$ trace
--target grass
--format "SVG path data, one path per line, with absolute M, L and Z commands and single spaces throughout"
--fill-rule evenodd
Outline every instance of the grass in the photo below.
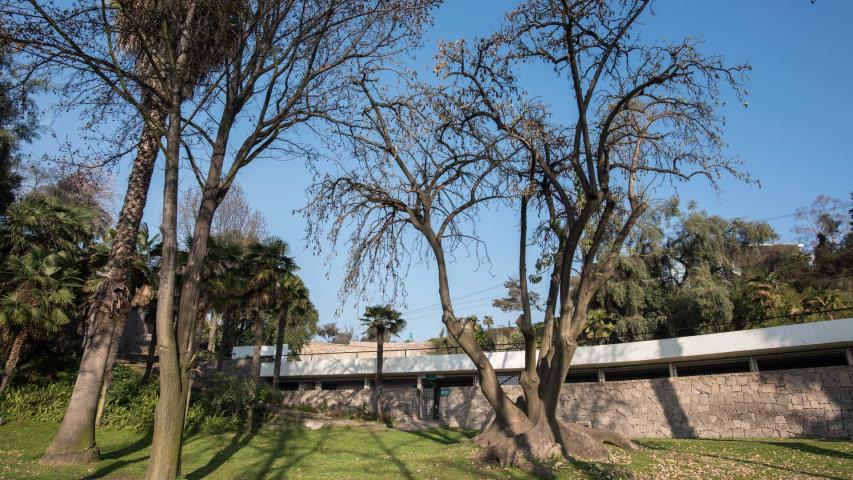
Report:
M 474 434 L 460 430 L 438 429 L 425 432 L 377 431 L 369 429 L 336 427 L 313 430 L 294 428 L 279 431 L 263 430 L 256 433 L 190 436 L 185 442 L 182 470 L 186 479 L 336 479 L 340 478 L 465 479 L 517 479 L 530 477 L 517 469 L 477 468 L 470 459 L 476 448 L 467 440 Z M 684 478 L 729 479 L 853 479 L 853 442 L 801 440 L 684 440 L 640 439 L 643 450 L 635 452 L 616 451 L 611 463 L 571 462 L 558 468 L 558 477 L 564 479 L 629 478 L 652 479 Z M 13 422 L 0 427 L 0 479 L 73 479 L 106 478 L 129 480 L 143 477 L 149 453 L 150 437 L 114 430 L 99 430 L 98 437 L 103 459 L 98 464 L 84 467 L 53 468 L 40 466 L 37 461 L 56 431 L 56 425 L 25 422 Z

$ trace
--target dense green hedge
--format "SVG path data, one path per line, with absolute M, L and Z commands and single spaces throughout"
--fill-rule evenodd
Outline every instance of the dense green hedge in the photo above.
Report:
M 237 381 L 232 377 L 217 373 L 203 380 L 202 387 L 194 390 L 187 421 L 188 430 L 212 433 L 238 429 L 244 425 L 246 413 L 250 403 L 260 414 L 255 418 L 263 418 L 263 406 L 265 401 L 272 401 L 275 393 L 268 389 L 263 389 L 253 403 L 249 385 Z M 137 432 L 149 431 L 153 427 L 154 413 L 158 397 L 157 381 L 142 385 L 140 374 L 124 365 L 116 365 L 113 371 L 113 382 L 101 422 L 102 426 Z M 73 389 L 73 376 L 63 376 L 50 381 L 32 382 L 12 388 L 0 399 L 0 415 L 8 419 L 28 419 L 43 422 L 57 423 L 61 421 Z

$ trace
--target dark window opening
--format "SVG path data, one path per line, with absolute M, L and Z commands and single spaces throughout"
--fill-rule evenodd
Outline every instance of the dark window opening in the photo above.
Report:
M 597 370 L 572 370 L 570 369 L 567 375 L 566 383 L 587 383 L 598 382 L 598 374 Z
M 632 367 L 613 368 L 604 370 L 605 380 L 610 381 L 638 380 L 645 379 L 668 378 L 670 375 L 668 365 L 652 365 Z
M 383 378 L 383 388 L 417 388 L 417 382 L 416 378 L 406 377 L 400 378 L 390 377 L 392 378 L 385 377 L 387 378 Z
M 449 377 L 437 378 L 436 382 L 439 387 L 468 387 L 473 386 L 473 376 L 457 376 L 453 377 Z
M 688 362 L 675 364 L 677 376 L 682 377 L 722 374 L 750 372 L 749 359 L 737 359 L 735 360 L 721 360 L 694 362 Z
M 833 350 L 812 352 L 802 352 L 761 356 L 755 358 L 759 371 L 767 371 L 806 368 L 812 368 L 847 365 L 847 359 L 844 349 Z

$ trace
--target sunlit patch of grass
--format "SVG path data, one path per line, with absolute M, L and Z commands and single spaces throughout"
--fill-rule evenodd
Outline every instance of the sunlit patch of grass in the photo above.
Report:
M 314 430 L 292 427 L 272 430 L 214 435 L 193 435 L 186 439 L 182 467 L 183 479 L 281 479 L 290 478 L 323 479 L 353 478 L 364 479 L 394 478 L 411 479 L 522 479 L 533 477 L 519 470 L 476 466 L 472 459 L 477 449 L 469 440 L 473 433 L 454 429 L 437 429 L 424 432 L 385 431 L 355 427 L 337 427 Z M 804 440 L 761 440 L 737 441 L 644 439 L 638 441 L 643 447 L 641 451 L 631 452 L 615 449 L 610 462 L 569 461 L 557 466 L 556 475 L 562 479 L 633 478 L 642 479 L 690 478 L 739 479 L 853 478 L 853 443 Z M 44 467 L 36 463 L 57 429 L 55 425 L 21 422 L 13 422 L 0 428 L 0 479 L 54 479 L 107 478 L 127 480 L 141 478 L 146 468 L 150 447 L 150 436 L 106 429 L 97 432 L 103 460 L 93 466 L 58 468 Z

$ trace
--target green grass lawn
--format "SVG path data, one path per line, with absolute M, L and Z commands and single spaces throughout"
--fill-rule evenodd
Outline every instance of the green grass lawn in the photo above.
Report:
M 183 471 L 186 479 L 310 479 L 383 478 L 464 479 L 531 478 L 517 469 L 477 468 L 470 459 L 476 448 L 467 439 L 473 434 L 457 430 L 439 429 L 426 432 L 376 431 L 370 429 L 336 427 L 317 430 L 292 429 L 276 431 L 262 430 L 255 434 L 192 435 L 185 444 Z M 740 441 L 640 439 L 643 450 L 636 452 L 615 451 L 613 461 L 606 464 L 574 462 L 558 469 L 560 479 L 618 478 L 795 479 L 815 478 L 834 479 L 853 479 L 853 442 L 839 442 L 804 440 L 762 440 Z M 144 474 L 149 452 L 150 437 L 118 431 L 102 430 L 98 434 L 103 460 L 96 465 L 86 467 L 52 468 L 38 465 L 37 460 L 50 441 L 57 426 L 37 423 L 13 422 L 0 427 L 0 479 L 60 479 L 109 478 L 127 480 L 139 478 Z

